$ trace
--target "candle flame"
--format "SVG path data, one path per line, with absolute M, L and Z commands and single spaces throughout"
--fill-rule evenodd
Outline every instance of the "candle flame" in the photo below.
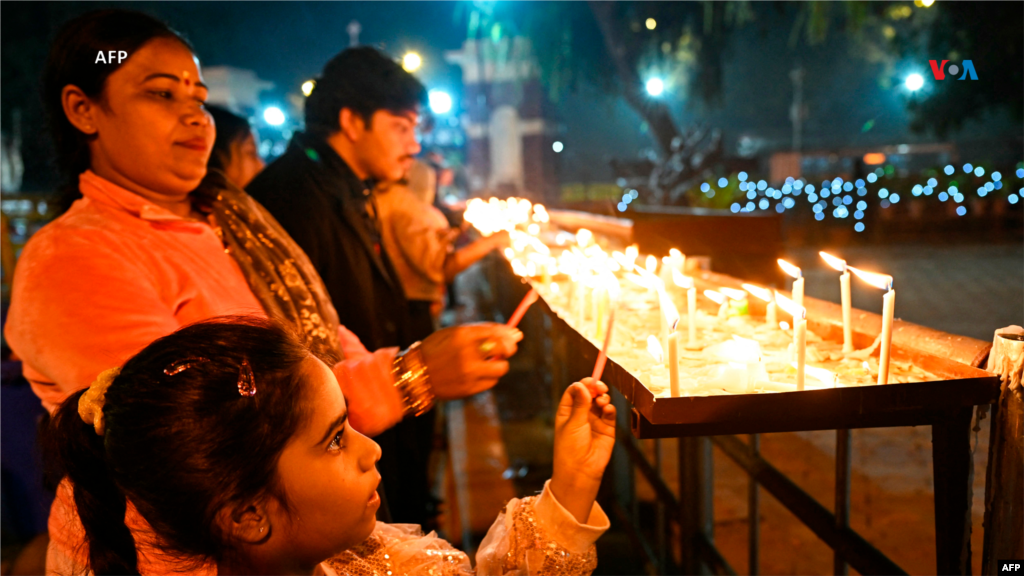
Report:
M 892 290 L 893 286 L 893 277 L 889 275 L 864 271 L 858 269 L 851 266 L 847 268 L 858 276 L 862 280 L 875 287 L 885 290 Z
M 673 269 L 672 274 L 673 281 L 677 286 L 681 288 L 688 289 L 694 287 L 694 283 L 692 278 L 684 275 L 677 270 Z
M 511 265 L 514 273 L 518 276 L 522 277 L 527 275 L 527 268 L 520 260 L 516 258 L 511 261 Z
M 589 230 L 585 228 L 581 228 L 577 231 L 576 236 L 577 243 L 580 248 L 585 248 L 590 243 L 593 238 L 593 233 Z
M 528 233 L 534 236 L 538 235 L 540 231 L 540 228 L 538 224 L 534 223 L 533 223 L 529 225 L 527 229 Z
M 669 251 L 670 258 L 677 260 L 683 258 L 683 254 L 677 249 L 672 247 Z
M 550 285 L 550 290 L 552 294 L 557 295 L 559 292 L 559 286 L 557 283 L 553 282 Z
M 722 304 L 726 301 L 726 297 L 722 294 L 713 290 L 705 290 L 704 295 L 713 301 L 718 304 Z
M 529 277 L 533 277 L 537 275 L 536 263 L 531 260 L 526 263 L 526 275 Z
M 772 299 L 772 294 L 770 290 L 765 288 L 759 287 L 755 285 L 747 283 L 742 284 L 742 288 L 759 299 L 769 303 Z
M 845 272 L 847 268 L 847 265 L 845 260 L 831 255 L 823 251 L 820 251 L 819 254 L 826 262 L 830 266 L 836 270 L 841 272 Z
M 671 331 L 675 331 L 680 320 L 680 316 L 676 307 L 667 293 L 664 289 L 659 289 L 659 294 L 660 306 L 670 330 Z
M 504 254 L 507 259 L 511 261 L 515 256 L 515 251 L 510 247 L 504 249 Z
M 613 301 L 617 301 L 619 299 L 621 292 L 620 284 L 617 278 L 611 273 L 606 271 L 602 275 L 602 280 L 605 288 L 608 292 L 609 296 Z
M 656 272 L 657 268 L 657 258 L 652 255 L 647 255 L 645 262 L 645 266 L 646 270 L 652 274 Z
M 780 329 L 784 330 L 788 330 L 790 327 L 788 322 L 784 321 L 780 321 L 779 324 Z
M 794 278 L 802 278 L 802 270 L 798 267 L 782 259 L 776 260 L 785 273 Z
M 647 340 L 648 345 L 647 349 L 657 364 L 661 364 L 664 360 L 664 352 L 658 337 L 650 335 Z
M 629 260 L 631 266 L 639 256 L 639 251 L 638 246 L 635 244 L 626 248 L 625 255 Z
M 806 310 L 803 306 L 799 306 L 792 300 L 784 296 L 777 292 L 774 292 L 775 300 L 780 308 L 795 318 L 803 319 L 806 318 Z
M 718 291 L 733 300 L 741 300 L 746 297 L 746 292 L 742 290 L 735 289 L 726 287 L 721 287 Z

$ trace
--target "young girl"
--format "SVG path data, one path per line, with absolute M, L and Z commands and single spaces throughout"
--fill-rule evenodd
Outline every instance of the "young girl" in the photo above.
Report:
M 51 542 L 47 565 L 48 574 L 151 574 L 154 566 L 211 574 L 472 574 L 469 558 L 432 534 L 424 536 L 413 525 L 389 525 L 375 521 L 380 476 L 374 467 L 381 454 L 377 444 L 348 425 L 346 401 L 332 371 L 288 330 L 268 320 L 252 317 L 223 317 L 191 325 L 153 342 L 118 369 L 106 370 L 88 390 L 75 393 L 57 411 L 48 437 L 49 455 L 65 476 L 57 497 L 73 500 L 59 538 Z M 569 386 L 556 412 L 554 474 L 539 496 L 511 500 L 492 527 L 477 553 L 477 574 L 586 574 L 597 565 L 593 543 L 609 524 L 594 498 L 614 444 L 615 414 L 604 384 L 588 380 Z

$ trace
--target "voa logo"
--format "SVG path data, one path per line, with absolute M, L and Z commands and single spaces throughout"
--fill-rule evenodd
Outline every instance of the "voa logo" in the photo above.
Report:
M 946 65 L 949 60 L 929 60 L 933 75 L 936 80 L 944 80 L 946 71 L 950 74 L 951 79 L 961 72 L 961 67 L 956 64 L 951 64 L 947 67 Z M 969 77 L 972 80 L 978 80 L 977 75 L 972 60 L 964 60 L 961 62 L 963 73 L 958 79 L 964 80 Z

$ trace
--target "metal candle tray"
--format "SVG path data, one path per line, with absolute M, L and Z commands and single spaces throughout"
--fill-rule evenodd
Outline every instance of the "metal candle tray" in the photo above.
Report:
M 949 334 L 897 320 L 893 327 L 892 359 L 911 362 L 943 379 L 934 381 L 787 392 L 696 397 L 656 398 L 644 384 L 609 357 L 602 380 L 619 390 L 632 405 L 631 428 L 637 438 L 678 437 L 836 429 L 926 425 L 934 422 L 937 415 L 976 405 L 990 404 L 998 400 L 1000 382 L 996 375 L 977 368 L 986 358 L 990 344 L 969 338 Z M 569 375 L 579 378 L 590 374 L 600 350 L 555 314 L 542 298 L 537 304 L 551 317 L 553 336 L 565 338 L 566 362 Z M 809 319 L 808 328 L 826 340 L 842 339 L 841 308 L 834 304 L 805 296 Z M 854 309 L 853 320 L 854 342 L 858 348 L 869 346 L 881 329 L 881 316 Z M 696 279 L 698 289 L 726 286 L 740 287 L 741 280 L 704 271 Z M 764 314 L 764 303 L 750 300 L 751 314 Z M 516 282 L 521 288 L 520 298 L 528 288 Z

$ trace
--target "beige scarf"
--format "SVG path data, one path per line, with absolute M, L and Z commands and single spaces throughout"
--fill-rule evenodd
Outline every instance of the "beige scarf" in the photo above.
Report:
M 231 182 L 219 170 L 210 170 L 200 185 L 192 194 L 201 209 L 211 212 L 216 223 L 215 227 L 227 250 L 237 262 L 254 294 L 261 303 L 267 315 L 294 327 L 311 351 L 330 365 L 345 358 L 338 339 L 339 318 L 322 280 L 306 255 L 265 208 Z

